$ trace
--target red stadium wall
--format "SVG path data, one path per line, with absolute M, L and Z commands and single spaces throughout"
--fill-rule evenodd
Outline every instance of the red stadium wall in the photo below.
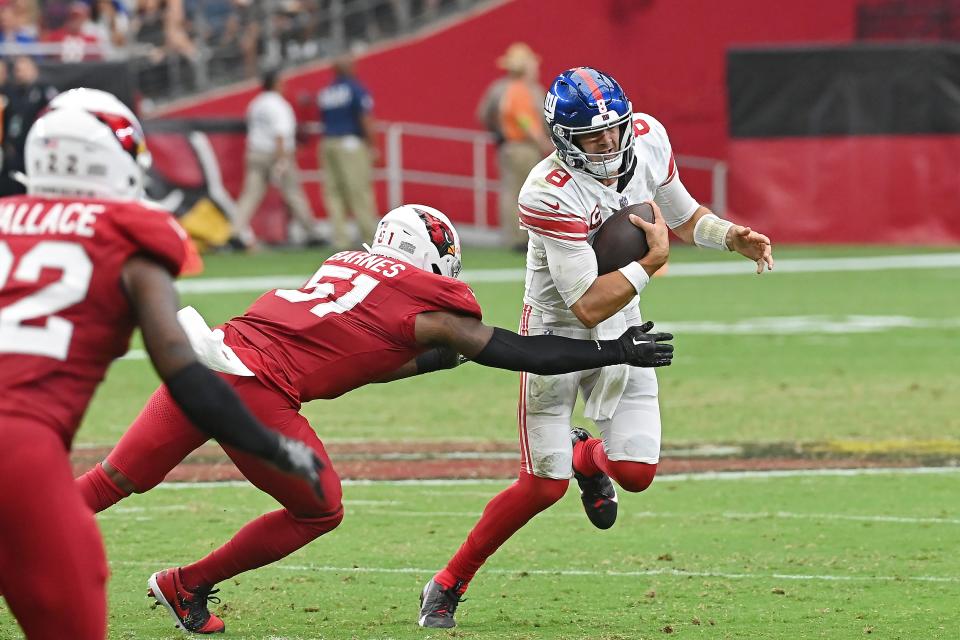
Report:
M 944 244 L 960 242 L 958 159 L 960 155 L 960 136 L 909 135 L 905 136 L 868 136 L 825 138 L 786 138 L 774 140 L 738 140 L 731 144 L 729 159 L 736 171 L 731 172 L 731 207 L 738 222 L 761 229 L 771 237 L 799 243 L 841 242 L 846 243 L 874 242 L 896 244 Z
M 924 164 L 957 150 L 957 142 L 935 140 L 883 140 L 889 153 L 877 154 L 876 145 L 862 145 L 862 139 L 825 143 L 813 140 L 777 143 L 729 140 L 725 79 L 725 54 L 730 47 L 776 43 L 846 43 L 854 40 L 856 0 L 809 0 L 805 2 L 769 2 L 760 0 L 596 0 L 587 4 L 580 0 L 513 0 L 422 37 L 370 52 L 357 60 L 357 73 L 375 97 L 377 118 L 477 129 L 475 104 L 488 83 L 499 75 L 494 61 L 512 41 L 525 40 L 543 57 L 542 78 L 545 84 L 558 70 L 584 64 L 600 67 L 617 77 L 627 90 L 637 110 L 651 113 L 666 125 L 677 153 L 729 159 L 731 216 L 770 230 L 779 241 L 898 241 L 919 242 L 942 241 L 945 223 L 929 219 L 907 238 L 894 235 L 888 226 L 905 206 L 918 198 L 927 206 L 959 199 L 940 175 L 932 186 L 912 181 L 884 181 L 883 200 L 857 180 L 865 175 L 887 177 L 908 161 L 901 153 L 933 154 Z M 160 117 L 241 117 L 257 88 L 253 85 L 166 109 Z M 469 152 L 441 151 L 438 145 L 425 142 L 404 147 L 405 160 L 416 169 L 469 171 Z M 314 66 L 290 75 L 285 91 L 305 118 L 311 117 L 309 100 L 332 77 L 328 66 Z M 473 208 L 469 192 L 409 187 L 404 191 L 407 201 L 423 201 L 451 212 L 455 220 L 465 218 L 456 212 Z M 685 178 L 695 196 L 707 200 L 706 181 L 690 173 Z M 236 196 L 242 171 L 224 170 L 225 186 Z M 299 155 L 302 168 L 316 167 L 314 145 L 307 145 Z M 217 152 L 239 163 L 233 144 Z M 321 212 L 316 190 L 309 190 Z M 929 209 L 931 217 L 944 209 Z M 960 231 L 947 234 L 960 239 Z

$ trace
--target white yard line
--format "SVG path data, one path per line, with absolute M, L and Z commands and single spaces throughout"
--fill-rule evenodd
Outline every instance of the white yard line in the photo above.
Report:
M 694 571 L 675 569 L 655 569 L 628 571 L 581 569 L 510 569 L 484 568 L 485 574 L 512 575 L 611 577 L 629 578 L 659 576 L 690 578 L 695 577 L 734 579 L 809 581 L 866 582 L 902 582 L 907 581 L 941 583 L 960 583 L 960 576 L 928 576 L 924 575 L 880 576 L 865 575 L 753 573 L 714 571 Z M 264 568 L 297 572 L 399 574 L 423 576 L 430 576 L 436 572 L 436 568 L 345 567 L 285 564 L 281 562 Z M 119 560 L 110 562 L 112 566 L 163 567 L 165 561 L 126 561 Z
M 960 525 L 960 518 L 923 517 L 865 514 L 860 515 L 827 513 L 763 512 L 695 512 L 642 511 L 625 514 L 634 519 L 667 519 L 672 521 L 687 520 L 701 521 L 705 519 L 746 520 L 790 519 L 795 520 L 830 520 L 898 524 L 910 524 L 929 525 L 933 524 Z M 387 500 L 344 500 L 344 505 L 352 512 L 359 512 L 365 515 L 418 518 L 454 518 L 477 519 L 481 514 L 481 510 L 471 511 L 433 511 L 384 508 L 404 505 L 403 501 Z M 141 514 L 138 519 L 152 519 L 150 512 L 188 511 L 186 506 L 170 507 L 149 507 L 117 508 L 97 515 L 101 519 L 126 517 L 130 514 Z M 584 516 L 579 512 L 564 512 L 556 510 L 548 510 L 537 517 L 545 519 L 568 519 L 581 520 Z
M 664 475 L 657 477 L 657 483 L 703 480 L 715 481 L 764 480 L 777 478 L 826 477 L 844 477 L 890 475 L 898 476 L 929 475 L 954 475 L 960 473 L 960 467 L 894 467 L 882 468 L 822 469 L 754 471 L 706 472 L 699 473 Z M 347 480 L 342 481 L 343 486 L 438 486 L 507 485 L 513 480 L 507 479 L 421 479 L 399 480 Z M 155 488 L 166 490 L 185 490 L 231 488 L 255 488 L 246 481 L 217 481 L 213 482 L 164 482 Z
M 747 318 L 730 322 L 700 321 L 675 321 L 665 320 L 657 323 L 660 329 L 678 334 L 723 335 L 830 335 L 872 333 L 908 328 L 913 329 L 960 329 L 960 318 L 922 318 L 906 316 L 891 316 L 849 315 L 841 316 L 811 315 L 807 316 L 779 316 Z M 148 357 L 143 349 L 132 349 L 119 360 L 144 360 Z
M 954 518 L 897 516 L 885 515 L 863 515 L 820 513 L 768 512 L 741 513 L 737 512 L 723 512 L 722 517 L 730 519 L 786 519 L 858 521 L 901 524 L 939 524 L 960 525 L 960 519 Z
M 800 258 L 777 260 L 775 273 L 795 273 L 836 272 L 950 268 L 960 267 L 960 253 L 940 253 L 838 258 Z M 305 282 L 310 274 L 296 274 L 252 277 L 197 278 L 178 281 L 177 286 L 181 293 L 225 293 L 262 292 L 275 288 L 297 288 Z M 728 261 L 682 263 L 670 264 L 667 277 L 701 277 L 749 274 L 756 268 L 754 264 L 746 260 L 732 259 Z M 466 270 L 461 277 L 466 282 L 481 283 L 524 282 L 525 269 L 506 268 Z

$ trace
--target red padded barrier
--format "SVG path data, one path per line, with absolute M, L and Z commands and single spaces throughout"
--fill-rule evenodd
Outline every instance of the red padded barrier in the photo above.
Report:
M 781 242 L 840 243 L 946 244 L 960 242 L 960 183 L 957 160 L 960 156 L 960 135 L 946 136 L 913 135 L 909 136 L 869 136 L 822 138 L 743 139 L 731 142 L 730 163 L 737 170 L 731 173 L 730 196 L 731 219 L 753 226 Z
M 724 55 L 729 47 L 786 42 L 844 43 L 854 39 L 856 0 L 808 0 L 804 2 L 770 2 L 763 0 L 726 0 L 722 3 L 699 0 L 514 0 L 497 5 L 468 19 L 393 45 L 375 48 L 357 60 L 356 71 L 375 98 L 375 115 L 382 120 L 415 122 L 476 129 L 475 106 L 486 86 L 501 74 L 494 61 L 514 41 L 525 41 L 542 56 L 541 80 L 546 84 L 560 70 L 579 65 L 593 65 L 614 75 L 622 83 L 637 110 L 650 113 L 666 125 L 677 153 L 726 159 L 728 144 Z M 252 81 L 241 88 L 181 103 L 163 111 L 162 117 L 241 117 L 258 88 Z M 442 166 L 468 175 L 471 167 L 467 145 L 442 145 L 418 139 L 404 148 L 405 162 L 424 171 Z M 332 78 L 328 65 L 313 65 L 291 74 L 284 89 L 302 117 L 314 114 L 311 97 Z M 409 186 L 405 199 L 423 201 L 450 212 L 455 222 L 472 220 L 472 195 L 470 191 Z M 684 173 L 694 195 L 707 201 L 706 181 L 692 171 Z M 313 148 L 298 155 L 301 168 L 315 167 Z M 225 163 L 242 164 L 242 154 L 219 155 Z M 226 184 L 234 195 L 239 188 L 237 181 L 226 177 L 233 170 L 224 169 Z M 309 190 L 317 213 L 323 216 L 316 190 Z M 730 167 L 733 179 L 743 170 L 734 161 Z M 377 191 L 381 208 L 387 205 L 382 188 Z

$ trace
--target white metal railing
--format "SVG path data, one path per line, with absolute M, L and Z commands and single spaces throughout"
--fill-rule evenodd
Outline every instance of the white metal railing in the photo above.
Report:
M 487 174 L 488 154 L 495 153 L 493 136 L 483 131 L 405 122 L 377 122 L 377 131 L 383 135 L 385 148 L 385 167 L 374 169 L 374 180 L 386 182 L 389 209 L 403 204 L 405 184 L 416 184 L 468 190 L 473 192 L 473 225 L 476 230 L 487 231 L 488 195 L 499 190 L 499 181 L 490 179 Z M 404 167 L 403 141 L 415 137 L 469 146 L 471 175 L 417 170 Z M 711 191 L 709 207 L 721 217 L 726 212 L 727 190 L 727 164 L 723 161 L 705 157 L 681 155 L 676 158 L 678 165 L 689 171 L 706 171 L 710 173 Z M 301 172 L 304 181 L 323 182 L 323 170 Z M 307 123 L 302 130 L 311 133 L 321 133 L 320 123 Z

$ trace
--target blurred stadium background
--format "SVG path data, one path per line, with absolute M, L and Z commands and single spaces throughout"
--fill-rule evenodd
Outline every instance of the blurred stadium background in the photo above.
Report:
M 379 210 L 416 200 L 447 211 L 466 240 L 464 277 L 475 289 L 490 323 L 516 327 L 523 287 L 523 257 L 497 245 L 497 161 L 492 137 L 475 120 L 476 101 L 499 72 L 494 61 L 512 42 L 526 42 L 540 55 L 542 83 L 569 66 L 592 64 L 619 79 L 635 106 L 666 124 L 689 191 L 721 214 L 772 236 L 778 269 L 755 279 L 749 261 L 679 246 L 672 252 L 669 273 L 643 294 L 644 313 L 677 334 L 677 364 L 660 375 L 664 421 L 663 473 L 647 493 L 621 496 L 623 523 L 600 535 L 584 520 L 575 491 L 520 533 L 487 565 L 458 614 L 457 638 L 624 640 L 676 633 L 712 638 L 959 638 L 960 406 L 960 105 L 960 0 L 724 0 L 496 0 L 133 0 L 93 3 L 79 42 L 62 29 L 78 11 L 70 2 L 0 1 L 4 59 L 27 55 L 39 64 L 42 84 L 95 86 L 116 92 L 142 115 L 155 162 L 150 195 L 176 211 L 204 245 L 223 242 L 243 177 L 244 109 L 258 90 L 257 72 L 278 66 L 286 68 L 286 93 L 300 121 L 298 160 L 314 212 L 324 223 L 316 95 L 330 80 L 333 57 L 352 51 L 358 75 L 373 95 L 383 160 L 375 172 Z M 454 371 L 365 389 L 304 407 L 348 483 L 344 526 L 281 563 L 244 575 L 223 590 L 229 635 L 244 638 L 427 638 L 414 622 L 419 587 L 455 549 L 485 504 L 516 472 L 516 376 L 469 365 Z M 245 484 L 166 484 L 100 516 L 111 561 L 111 638 L 178 638 L 160 612 L 145 608 L 141 585 L 150 572 L 211 550 L 271 501 Z M 180 282 L 183 298 L 214 324 L 241 312 L 261 291 L 298 285 L 328 253 L 294 248 L 247 255 L 209 252 L 203 275 Z M 157 382 L 136 343 L 99 390 L 77 442 L 76 471 L 86 470 L 116 442 Z M 254 223 L 258 236 L 278 245 L 297 242 L 281 199 L 271 192 Z M 214 446 L 202 448 L 171 480 L 237 479 L 232 467 Z M 19 638 L 10 616 L 0 612 L 0 639 Z M 434 483 L 368 483 L 412 476 L 434 478 Z
M 955 0 L 817 0 L 780 3 L 728 0 L 721 11 L 699 0 L 599 0 L 586 7 L 578 1 L 363 0 L 117 0 L 93 2 L 85 18 L 73 1 L 3 0 L 3 58 L 30 52 L 41 65 L 41 80 L 62 89 L 82 84 L 113 90 L 143 114 L 156 164 L 151 195 L 184 214 L 211 206 L 229 220 L 243 181 L 244 110 L 257 91 L 257 72 L 279 66 L 287 69 L 285 95 L 296 108 L 301 130 L 298 160 L 315 214 L 323 222 L 323 174 L 319 169 L 317 92 L 331 80 L 331 58 L 346 51 L 357 55 L 357 74 L 375 98 L 382 160 L 376 171 L 378 205 L 383 212 L 404 200 L 430 203 L 449 213 L 471 243 L 495 242 L 497 166 L 492 138 L 478 127 L 474 112 L 483 90 L 500 73 L 494 61 L 512 42 L 525 41 L 540 55 L 543 84 L 564 68 L 587 63 L 612 73 L 628 91 L 636 110 L 652 114 L 667 126 L 690 192 L 720 213 L 762 228 L 779 242 L 941 244 L 960 240 L 957 167 L 960 150 L 960 52 L 960 3 Z M 275 192 L 266 199 L 254 224 L 259 236 L 277 244 L 288 240 L 287 214 Z M 222 243 L 222 230 L 206 240 Z

